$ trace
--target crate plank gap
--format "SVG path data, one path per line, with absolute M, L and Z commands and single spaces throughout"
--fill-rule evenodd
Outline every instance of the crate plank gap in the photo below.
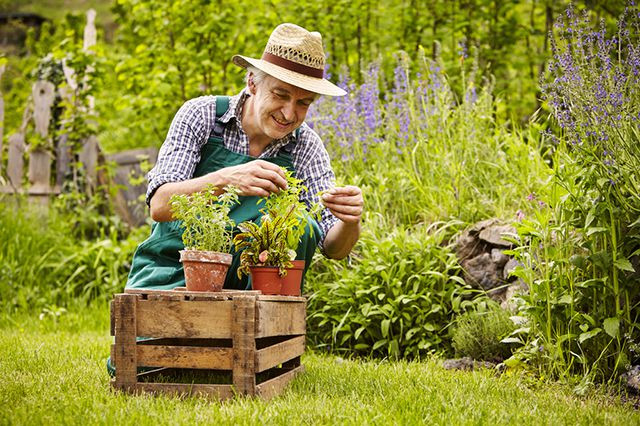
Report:
M 166 393 L 182 395 L 198 395 L 220 399 L 232 398 L 236 395 L 259 396 L 267 399 L 278 395 L 294 377 L 305 370 L 300 360 L 305 348 L 306 316 L 306 301 L 304 297 L 262 295 L 254 291 L 226 291 L 215 293 L 128 289 L 124 293 L 115 295 L 111 303 L 111 335 L 115 337 L 111 350 L 111 358 L 116 368 L 115 378 L 110 382 L 114 388 L 132 393 Z M 195 383 L 194 377 L 204 377 L 205 383 Z M 189 377 L 185 383 L 175 383 L 185 376 Z

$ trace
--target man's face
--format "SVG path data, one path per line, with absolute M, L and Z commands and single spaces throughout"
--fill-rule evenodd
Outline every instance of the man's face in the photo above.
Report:
M 302 124 L 306 116 L 309 107 L 316 97 L 314 93 L 289 84 L 267 75 L 257 86 L 251 80 L 248 87 L 252 95 L 253 111 L 252 118 L 255 120 L 253 124 L 261 134 L 265 135 L 274 140 L 280 139 L 292 132 Z

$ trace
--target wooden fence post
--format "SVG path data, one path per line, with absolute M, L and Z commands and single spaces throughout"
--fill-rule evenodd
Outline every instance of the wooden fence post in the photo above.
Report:
M 21 188 L 22 182 L 24 164 L 24 160 L 23 156 L 25 151 L 24 133 L 21 132 L 10 135 L 9 139 L 8 161 L 7 170 L 7 174 L 9 178 L 9 182 L 14 192 L 18 192 Z
M 4 100 L 3 95 L 0 89 L 0 176 L 2 176 L 3 164 L 3 146 L 4 124 Z M 6 65 L 0 65 L 0 81 L 1 83 L 2 76 L 5 70 Z
M 31 151 L 29 161 L 29 181 L 30 183 L 29 194 L 38 197 L 45 205 L 48 201 L 48 197 L 51 191 L 50 181 L 51 175 L 51 155 L 47 150 L 41 147 L 37 147 Z M 34 117 L 36 133 L 45 141 L 48 139 L 49 129 L 49 125 L 51 118 L 51 109 L 54 101 L 55 93 L 55 87 L 51 82 L 40 80 L 33 85 L 32 96 L 34 103 Z M 40 198 L 44 195 L 44 199 Z

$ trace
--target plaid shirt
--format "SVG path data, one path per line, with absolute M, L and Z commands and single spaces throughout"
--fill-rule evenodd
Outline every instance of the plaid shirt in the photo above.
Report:
M 148 175 L 149 184 L 146 196 L 147 205 L 157 188 L 168 182 L 179 182 L 192 178 L 195 169 L 201 158 L 201 150 L 212 133 L 216 117 L 216 107 L 215 96 L 202 96 L 188 101 L 179 109 L 172 122 L 165 141 L 160 149 L 157 162 Z M 304 122 L 300 127 L 299 138 L 294 144 L 291 154 L 297 176 L 309 190 L 301 197 L 308 206 L 312 202 L 318 202 L 317 192 L 334 187 L 335 178 L 328 154 L 319 136 Z M 249 155 L 249 140 L 241 125 L 241 113 L 244 102 L 250 94 L 244 90 L 237 95 L 230 98 L 229 109 L 220 119 L 225 125 L 223 136 L 224 146 L 229 150 L 240 154 Z M 293 133 L 269 144 L 259 158 L 275 157 L 282 148 L 295 138 Z M 328 230 L 339 220 L 327 209 L 323 209 L 319 225 L 323 234 L 320 239 L 321 243 Z

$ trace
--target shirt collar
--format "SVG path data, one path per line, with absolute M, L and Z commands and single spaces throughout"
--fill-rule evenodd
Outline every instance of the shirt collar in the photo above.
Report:
M 238 127 L 242 129 L 241 119 L 242 111 L 245 102 L 248 97 L 251 96 L 246 87 L 241 92 L 234 96 L 230 97 L 229 102 L 229 107 L 227 111 L 219 120 L 223 123 L 227 124 L 231 119 L 235 119 Z M 296 139 L 294 135 L 295 131 L 278 140 L 272 142 L 270 146 L 279 145 L 283 145 L 291 141 L 295 141 Z

